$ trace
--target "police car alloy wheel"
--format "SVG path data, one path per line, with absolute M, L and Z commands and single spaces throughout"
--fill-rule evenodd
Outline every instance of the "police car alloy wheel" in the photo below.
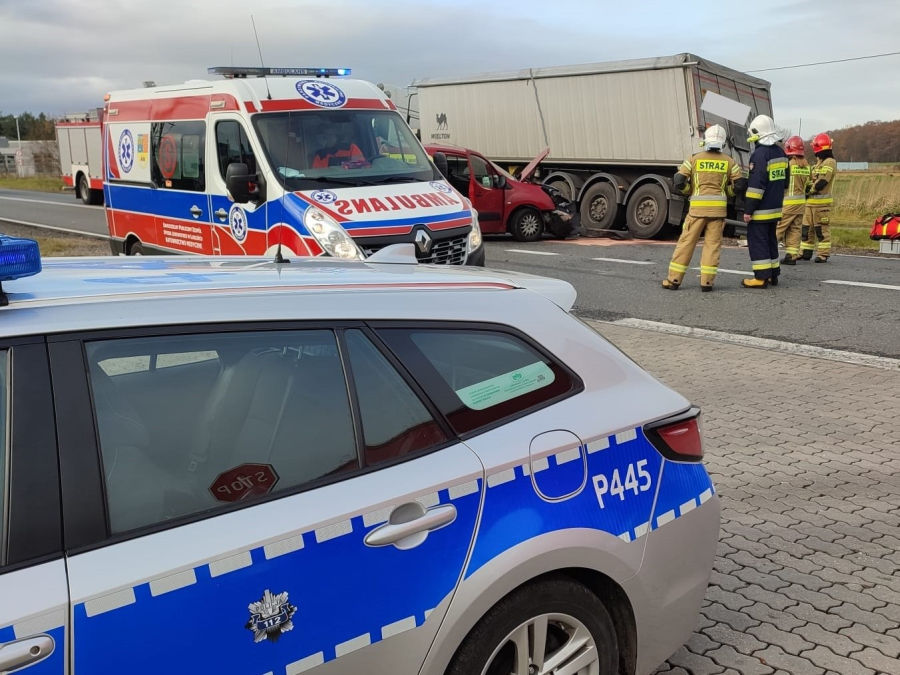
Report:
M 490 610 L 468 635 L 447 672 L 451 675 L 549 675 L 565 672 L 574 675 L 615 675 L 618 671 L 618 649 L 615 631 L 610 615 L 598 597 L 582 584 L 567 578 L 548 578 L 524 587 L 512 593 Z

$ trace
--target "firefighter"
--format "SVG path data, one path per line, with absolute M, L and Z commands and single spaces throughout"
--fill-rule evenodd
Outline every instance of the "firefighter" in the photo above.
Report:
M 719 124 L 708 127 L 704 136 L 704 149 L 682 163 L 673 178 L 674 187 L 685 195 L 690 194 L 690 207 L 668 269 L 668 276 L 662 283 L 663 289 L 678 290 L 687 271 L 700 236 L 705 237 L 701 258 L 700 286 L 703 292 L 711 292 L 717 273 L 728 197 L 741 193 L 746 189 L 746 179 L 742 177 L 741 165 L 723 151 L 726 140 L 726 132 Z
M 782 218 L 776 229 L 776 239 L 781 240 L 784 236 L 785 246 L 785 255 L 781 261 L 781 265 L 795 265 L 800 255 L 801 232 L 806 200 L 806 192 L 810 177 L 810 168 L 805 156 L 805 148 L 801 137 L 796 135 L 788 138 L 784 146 L 785 153 L 788 157 L 788 172 L 786 178 L 786 190 L 783 201 Z
M 820 133 L 813 138 L 812 145 L 817 161 L 811 172 L 802 229 L 803 235 L 801 260 L 811 260 L 814 249 L 817 253 L 815 263 L 826 263 L 831 253 L 830 222 L 830 214 L 833 202 L 832 189 L 837 167 L 832 151 L 832 139 L 827 133 Z
M 747 239 L 754 279 L 743 279 L 742 284 L 744 288 L 765 288 L 771 285 L 777 285 L 780 271 L 776 233 L 777 222 L 781 219 L 788 163 L 784 150 L 776 144 L 778 136 L 772 117 L 759 115 L 750 122 L 748 142 L 754 142 L 756 146 L 750 158 L 749 173 L 744 220 L 747 224 Z

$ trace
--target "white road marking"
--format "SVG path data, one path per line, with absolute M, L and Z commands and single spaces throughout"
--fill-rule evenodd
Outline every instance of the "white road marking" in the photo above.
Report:
M 651 261 L 642 261 L 625 259 L 621 259 L 601 257 L 595 257 L 590 260 L 605 262 L 613 262 L 629 264 L 644 265 L 653 265 L 657 263 Z
M 555 252 L 537 251 L 533 250 L 511 249 L 505 249 L 506 252 L 520 253 L 525 254 L 533 255 L 556 256 L 561 255 Z
M 103 234 L 93 233 L 81 230 L 47 225 L 45 224 L 19 220 L 10 218 L 5 216 L 0 216 L 0 222 L 5 222 L 17 225 L 21 225 L 62 232 L 78 235 L 103 239 L 108 240 L 110 236 Z
M 900 290 L 900 286 L 896 285 L 883 284 L 866 282 L 861 282 L 838 280 L 825 280 L 821 283 L 839 285 L 856 286 L 868 288 L 875 288 L 893 290 Z
M 67 203 L 55 201 L 34 199 L 30 198 L 14 197 L 0 196 L 0 200 L 16 201 L 20 202 L 35 203 L 55 206 L 85 208 L 91 208 L 95 209 L 103 207 L 91 206 L 83 204 L 74 203 L 74 196 L 72 203 Z
M 723 268 L 719 268 L 717 273 L 733 274 L 745 276 L 753 276 L 753 273 L 748 271 L 736 270 L 727 269 Z M 692 267 L 693 270 L 700 271 L 700 267 Z
M 900 371 L 900 359 L 872 355 L 763 338 L 723 332 L 633 318 L 627 318 L 611 322 L 610 324 L 683 336 L 710 339 L 737 345 L 773 350 L 794 355 L 823 359 L 896 371 Z

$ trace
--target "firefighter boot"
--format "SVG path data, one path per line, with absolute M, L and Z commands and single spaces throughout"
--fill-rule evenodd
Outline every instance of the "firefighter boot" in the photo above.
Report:
M 826 263 L 829 257 L 818 255 L 813 262 L 818 263 Z
M 742 279 L 742 286 L 745 288 L 749 288 L 760 289 L 767 288 L 769 284 L 767 279 L 760 279 L 755 278 L 751 279 Z
M 790 254 L 786 254 L 781 261 L 781 265 L 796 265 L 796 258 Z
M 680 286 L 680 281 L 670 280 L 671 279 L 666 279 L 662 281 L 662 288 L 670 290 L 678 290 Z
M 809 249 L 804 249 L 806 250 L 803 250 L 800 258 L 798 259 L 801 260 L 808 261 L 812 259 L 812 257 L 813 251 Z

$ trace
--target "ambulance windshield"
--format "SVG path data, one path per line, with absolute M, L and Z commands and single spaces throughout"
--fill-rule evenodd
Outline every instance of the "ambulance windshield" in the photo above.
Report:
M 354 186 L 441 180 L 440 176 L 399 114 L 393 111 L 351 110 L 314 110 L 256 114 L 253 122 L 272 170 L 287 190 L 304 190 L 329 186 Z

